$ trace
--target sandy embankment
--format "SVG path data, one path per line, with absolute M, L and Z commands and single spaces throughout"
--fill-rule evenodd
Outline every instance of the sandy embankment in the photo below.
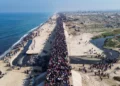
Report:
M 67 45 L 68 51 L 68 55 L 71 56 L 76 56 L 80 57 L 81 56 L 86 56 L 91 55 L 89 56 L 93 55 L 93 56 L 97 54 L 91 53 L 93 54 L 88 53 L 91 48 L 92 50 L 92 47 L 95 51 L 95 53 L 100 54 L 103 52 L 103 51 L 98 48 L 90 42 L 90 41 L 93 36 L 93 34 L 89 33 L 80 33 L 80 35 L 77 35 L 73 36 L 68 34 L 68 30 L 69 32 L 68 28 L 67 28 L 65 23 L 63 23 L 63 25 L 65 33 Z M 89 78 L 88 80 L 89 84 L 89 86 L 96 86 L 96 83 L 98 84 L 98 82 L 96 82 L 92 84 L 94 85 L 90 85 L 90 83 L 95 81 L 96 80 L 92 80 L 90 81 L 91 78 L 88 76 L 84 77 L 86 78 L 81 78 L 84 76 L 78 72 L 77 72 L 73 70 L 72 71 L 72 76 L 73 86 L 87 86 L 88 84 L 86 85 L 84 85 L 83 80 L 84 79 L 85 79 Z
M 90 41 L 93 36 L 97 34 L 96 32 L 96 34 L 88 33 L 84 33 L 78 32 L 82 29 L 80 25 L 80 30 L 77 29 L 79 28 L 70 27 L 73 22 L 74 24 L 72 25 L 76 26 L 76 21 L 72 22 L 70 20 L 70 25 L 68 25 L 68 28 L 64 22 L 65 35 L 67 40 L 68 53 L 70 57 L 71 56 L 72 58 L 76 57 L 81 58 L 81 56 L 85 56 L 81 59 L 87 58 L 86 57 L 90 55 L 90 56 L 92 55 L 93 56 L 97 54 L 94 54 L 95 53 L 100 54 L 103 52 L 103 51 L 98 48 L 91 43 Z M 110 77 L 109 78 L 105 77 L 102 77 L 102 81 L 99 76 L 95 76 L 94 72 L 96 71 L 97 71 L 96 69 L 92 71 L 95 71 L 93 72 L 89 70 L 91 69 L 89 69 L 90 65 L 88 63 L 87 65 L 87 60 L 85 66 L 84 66 L 87 70 L 87 73 L 85 73 L 81 70 L 79 69 L 83 69 L 83 65 L 84 64 L 75 63 L 75 62 L 72 64 L 71 65 L 73 69 L 74 71 L 75 69 L 75 73 L 72 71 L 73 86 L 77 86 L 79 85 L 77 84 L 82 84 L 78 86 L 118 86 L 120 85 L 120 82 L 113 79 L 114 76 L 120 76 L 119 70 L 117 71 L 116 72 L 116 68 L 119 68 L 120 67 L 119 63 L 115 63 L 113 67 L 112 68 L 107 70 L 108 71 L 104 72 L 110 74 Z M 92 48 L 94 53 L 91 54 L 90 52 L 89 54 L 89 52 Z M 77 61 L 78 60 L 80 59 L 76 59 L 76 63 Z M 86 59 L 89 60 L 89 58 L 89 57 Z M 94 61 L 96 59 L 94 58 L 93 58 Z M 92 60 L 92 59 L 91 57 L 90 60 Z M 68 19 L 67 23 L 69 21 Z M 86 32 L 85 30 L 84 32 Z M 79 25 L 79 22 L 78 23 Z M 88 53 L 85 53 L 86 52 Z
M 90 42 L 90 41 L 93 36 L 93 34 L 89 33 L 80 33 L 80 35 L 72 36 L 73 35 L 68 35 L 68 28 L 67 28 L 65 23 L 63 23 L 63 25 L 65 29 L 65 34 L 67 43 L 68 47 L 67 45 L 68 49 L 68 52 L 69 56 L 83 56 L 92 55 L 96 55 L 94 53 L 90 54 L 91 53 L 85 53 L 90 51 L 89 50 L 93 48 L 95 51 L 95 53 L 100 54 L 103 52 L 103 51 L 98 48 Z
M 51 23 L 46 23 L 36 31 L 38 31 L 40 32 L 40 36 L 36 37 L 32 41 L 31 45 L 29 46 L 29 50 L 26 52 L 27 54 L 38 54 L 41 53 L 44 47 L 44 46 L 50 34 L 51 34 L 51 33 L 54 29 L 56 25 L 56 22 L 52 22 L 52 24 Z M 34 46 L 34 48 L 32 49 L 32 46 Z M 35 46 L 34 45 L 35 45 Z
M 25 70 L 30 69 L 30 67 L 22 67 L 20 70 L 12 69 L 9 67 L 5 67 L 6 65 L 7 64 L 2 61 L 0 61 L 0 69 L 3 73 L 7 73 L 0 79 L 0 86 L 23 86 L 24 81 L 27 77 L 27 75 L 23 73 Z M 46 22 L 43 26 L 36 30 L 40 32 L 40 36 L 37 37 L 32 40 L 32 44 L 30 45 L 29 50 L 26 52 L 30 54 L 37 53 L 41 53 L 42 49 L 43 49 L 46 42 L 46 41 L 51 33 L 54 29 L 56 25 L 56 19 L 57 18 L 56 16 L 52 18 L 55 19 L 48 22 Z M 15 56 L 11 57 L 11 59 L 9 60 L 12 66 L 12 62 L 16 57 L 17 59 L 17 56 L 21 53 L 22 49 L 21 47 L 21 49 Z M 35 47 L 32 51 L 31 49 L 31 46 L 33 45 L 34 39 L 36 43 L 35 42 Z

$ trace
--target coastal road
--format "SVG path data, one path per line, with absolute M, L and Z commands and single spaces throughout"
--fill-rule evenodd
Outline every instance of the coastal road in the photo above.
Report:
M 14 65 L 18 66 L 18 65 L 22 66 L 23 64 L 23 60 L 25 59 L 26 55 L 26 51 L 27 51 L 29 47 L 32 42 L 32 40 L 29 40 L 25 47 L 24 48 L 21 52 L 16 59 L 13 59 L 15 60 L 11 63 Z

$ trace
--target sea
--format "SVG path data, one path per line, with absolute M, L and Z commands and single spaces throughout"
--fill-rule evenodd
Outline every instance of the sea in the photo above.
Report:
M 11 48 L 12 47 L 16 44 L 31 31 L 35 29 L 42 24 L 48 20 L 50 16 L 51 18 L 52 14 L 53 13 L 0 13 L 0 57 L 7 53 Z

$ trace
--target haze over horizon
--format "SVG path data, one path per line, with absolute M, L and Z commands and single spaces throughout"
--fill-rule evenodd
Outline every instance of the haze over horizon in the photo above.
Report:
M 91 10 L 91 11 L 94 10 L 120 10 L 120 4 L 119 6 L 120 0 L 88 0 L 90 1 L 86 0 L 58 0 L 60 1 L 56 0 L 51 0 L 53 1 L 49 0 L 26 0 L 22 1 L 18 0 L 1 0 L 0 3 L 0 12 L 51 12 L 66 11 L 82 11 L 86 10 L 84 11 L 88 10 L 86 11 Z

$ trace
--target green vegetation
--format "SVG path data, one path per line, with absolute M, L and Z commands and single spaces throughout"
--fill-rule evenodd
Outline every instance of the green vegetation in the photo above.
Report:
M 120 48 L 120 45 L 115 46 L 118 48 Z
M 103 36 L 100 35 L 92 37 L 93 41 L 94 39 L 103 38 L 101 37 Z
M 114 36 L 120 34 L 120 29 L 115 29 L 117 30 L 107 31 L 103 33 L 100 34 L 102 35 L 95 36 L 91 39 L 103 38 L 107 37 L 108 36 Z
M 106 39 L 106 40 L 104 44 L 104 47 L 116 47 L 117 44 L 118 43 L 111 38 L 110 38 Z
M 104 47 L 109 48 L 120 48 L 120 40 L 119 36 L 117 36 L 113 38 L 109 38 L 105 40 Z

